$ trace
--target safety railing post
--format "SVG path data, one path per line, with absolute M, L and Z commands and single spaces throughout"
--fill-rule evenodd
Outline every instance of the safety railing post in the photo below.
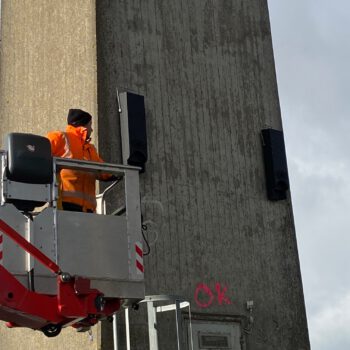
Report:
M 181 311 L 180 304 L 180 300 L 176 300 L 175 303 L 176 324 L 177 338 L 177 346 L 178 350 L 181 350 L 183 346 L 183 342 L 182 325 Z
M 116 312 L 113 316 L 113 338 L 114 350 L 118 350 L 118 341 L 117 324 L 117 316 Z
M 130 350 L 130 333 L 129 316 L 129 310 L 127 307 L 125 310 L 125 318 L 126 334 L 126 344 L 127 350 Z
M 150 302 L 147 302 L 148 324 L 149 336 L 149 342 L 150 350 L 158 350 L 158 342 L 157 325 L 156 310 L 152 302 L 148 301 Z

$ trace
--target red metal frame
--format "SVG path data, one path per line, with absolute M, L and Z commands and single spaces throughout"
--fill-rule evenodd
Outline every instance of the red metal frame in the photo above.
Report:
M 104 317 L 109 316 L 119 310 L 120 306 L 120 300 L 115 298 L 106 299 L 102 299 L 104 303 L 103 308 L 99 302 L 103 297 L 103 293 L 95 289 L 90 289 L 90 280 L 80 277 L 64 278 L 58 265 L 25 239 L 10 226 L 0 219 L 0 230 L 6 235 L 13 240 L 27 252 L 39 261 L 51 271 L 57 275 L 57 295 L 47 295 L 30 291 L 19 282 L 7 269 L 0 265 L 0 319 L 9 322 L 8 327 L 28 327 L 34 329 L 42 329 L 50 325 L 57 325 L 61 327 L 72 325 L 74 327 L 81 325 L 94 325 L 100 319 Z

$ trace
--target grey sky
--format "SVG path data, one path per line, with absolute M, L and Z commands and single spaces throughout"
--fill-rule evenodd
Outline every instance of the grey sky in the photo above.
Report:
M 350 147 L 350 104 L 348 100 L 350 77 L 350 51 L 349 36 L 350 2 L 346 0 L 268 0 L 269 6 L 278 82 L 291 184 L 294 211 L 311 343 L 313 350 L 343 350 L 350 349 L 350 183 L 350 162 L 348 154 Z

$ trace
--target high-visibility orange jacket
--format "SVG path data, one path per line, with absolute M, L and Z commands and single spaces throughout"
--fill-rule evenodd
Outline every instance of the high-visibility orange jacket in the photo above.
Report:
M 104 162 L 99 156 L 95 147 L 89 141 L 86 141 L 87 135 L 87 130 L 84 126 L 75 127 L 71 125 L 67 125 L 66 132 L 58 131 L 49 132 L 47 136 L 51 143 L 52 156 L 93 161 L 100 162 Z M 62 169 L 60 173 L 61 188 L 60 194 L 62 202 L 70 202 L 82 206 L 84 211 L 95 211 L 96 207 L 96 194 L 95 183 L 97 178 L 105 179 L 111 175 L 98 176 L 95 174 L 83 171 L 66 169 Z

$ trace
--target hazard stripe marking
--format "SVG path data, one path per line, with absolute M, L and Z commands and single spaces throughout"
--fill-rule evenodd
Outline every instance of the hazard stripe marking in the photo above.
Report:
M 137 273 L 144 273 L 143 257 L 143 253 L 142 244 L 141 242 L 136 242 L 135 244 L 136 262 Z
M 136 260 L 136 265 L 139 270 L 143 273 L 144 271 L 144 267 L 140 262 Z
M 143 252 L 141 248 L 136 244 L 135 247 L 137 254 L 141 257 L 143 257 Z

